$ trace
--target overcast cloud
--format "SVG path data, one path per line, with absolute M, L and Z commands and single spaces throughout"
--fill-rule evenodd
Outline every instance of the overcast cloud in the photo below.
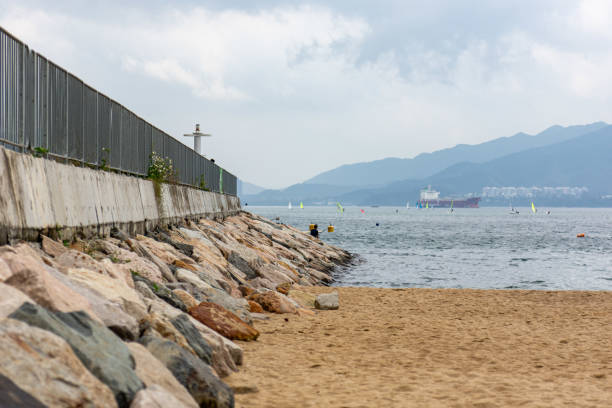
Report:
M 570 125 L 602 120 L 612 122 L 612 2 L 604 0 L 564 1 L 352 1 L 322 2 L 229 1 L 177 2 L 147 1 L 61 2 L 0 0 L 0 25 L 55 62 L 178 139 L 198 122 L 215 136 L 204 141 L 205 153 L 240 178 L 267 187 L 285 187 L 342 164 L 391 157 L 408 157 L 461 143 L 477 143 L 522 131 L 536 133 L 553 124 Z

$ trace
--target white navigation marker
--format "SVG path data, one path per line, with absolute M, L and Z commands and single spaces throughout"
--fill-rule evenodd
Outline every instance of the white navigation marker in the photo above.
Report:
M 207 134 L 200 132 L 200 124 L 196 124 L 195 127 L 195 131 L 191 134 L 184 134 L 184 136 L 189 137 L 193 137 L 194 139 L 194 150 L 199 154 L 205 156 L 202 152 L 201 145 L 201 138 L 204 137 L 209 137 L 213 136 L 211 134 Z

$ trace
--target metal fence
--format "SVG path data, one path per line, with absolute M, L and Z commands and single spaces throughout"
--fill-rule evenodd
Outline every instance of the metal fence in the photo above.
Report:
M 120 104 L 92 88 L 76 77 L 32 50 L 25 44 L 0 27 L 0 146 L 22 152 L 35 152 L 53 159 L 96 168 L 107 168 L 111 170 L 138 176 L 147 176 L 151 153 L 155 152 L 161 156 L 171 159 L 176 170 L 179 183 L 199 187 L 204 183 L 208 190 L 233 195 L 237 195 L 237 180 L 235 176 L 144 120 Z

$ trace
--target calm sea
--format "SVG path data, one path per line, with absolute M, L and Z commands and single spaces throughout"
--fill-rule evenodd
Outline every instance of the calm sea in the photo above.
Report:
M 320 239 L 358 255 L 355 265 L 335 270 L 336 285 L 391 287 L 530 289 L 555 290 L 612 290 L 612 209 L 552 208 L 550 215 L 542 208 L 534 215 L 529 208 L 519 208 L 520 215 L 512 215 L 507 208 L 456 209 L 452 214 L 446 209 L 425 209 L 384 207 L 370 208 L 345 207 L 345 212 L 340 215 L 334 207 L 307 207 L 303 209 L 280 207 L 255 207 L 247 206 L 246 210 L 307 231 L 309 223 L 317 223 L 323 232 L 330 223 L 336 228 L 334 233 L 321 232 Z M 584 233 L 586 238 L 576 238 L 577 233 Z

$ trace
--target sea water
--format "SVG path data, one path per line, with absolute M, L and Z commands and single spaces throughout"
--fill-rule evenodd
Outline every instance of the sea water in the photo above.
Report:
M 339 213 L 335 207 L 310 207 L 289 209 L 285 207 L 255 207 L 247 206 L 246 210 L 306 231 L 311 223 L 319 224 L 320 238 L 326 242 L 343 248 L 357 255 L 354 264 L 334 270 L 335 284 L 343 286 L 514 289 L 569 290 L 612 290 L 612 209 L 562 208 L 541 209 L 535 214 L 528 208 L 518 208 L 520 215 L 511 214 L 508 208 L 455 209 L 452 213 L 442 208 L 426 209 L 383 207 L 345 207 L 344 213 Z M 328 224 L 334 224 L 335 232 L 326 233 Z M 585 233 L 585 238 L 577 238 L 578 233 Z

